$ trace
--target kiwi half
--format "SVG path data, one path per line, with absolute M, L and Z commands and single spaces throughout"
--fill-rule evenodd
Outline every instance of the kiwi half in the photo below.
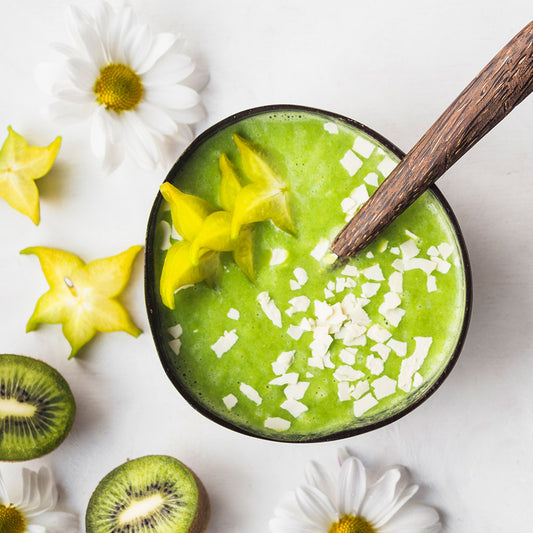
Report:
M 86 514 L 86 533 L 201 533 L 205 531 L 210 515 L 209 499 L 206 490 L 197 476 L 181 462 L 172 457 L 160 455 L 150 455 L 126 462 L 113 470 L 103 478 L 90 498 Z
M 6 354 L 0 354 L 0 461 L 22 461 L 39 457 L 55 449 L 67 436 L 72 426 L 75 413 L 75 402 L 71 391 L 65 379 L 54 369 L 44 362 L 26 356 Z

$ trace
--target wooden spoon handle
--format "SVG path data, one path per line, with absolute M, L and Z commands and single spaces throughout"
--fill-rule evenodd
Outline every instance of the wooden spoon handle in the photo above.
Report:
M 355 254 L 364 248 L 452 165 L 514 108 L 533 91 L 533 22 L 531 22 L 509 42 L 463 91 L 430 128 L 339 234 L 332 244 L 332 251 L 342 259 Z

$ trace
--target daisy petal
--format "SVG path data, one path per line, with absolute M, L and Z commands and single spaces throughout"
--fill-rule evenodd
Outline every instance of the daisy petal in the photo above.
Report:
M 56 92 L 56 97 L 76 104 L 90 104 L 94 101 L 87 92 L 83 92 L 77 89 L 71 88 L 64 88 Z
M 167 53 L 172 46 L 176 41 L 177 37 L 170 33 L 161 33 L 154 36 L 152 44 L 148 53 L 142 62 L 141 62 L 136 70 L 139 74 L 143 74 L 149 70 L 163 55 Z
M 209 75 L 207 69 L 197 66 L 193 73 L 183 80 L 183 83 L 197 91 L 201 91 L 207 84 L 209 80 Z
M 339 513 L 341 516 L 345 514 L 359 515 L 364 497 L 365 499 L 367 482 L 365 468 L 360 460 L 355 457 L 348 457 L 343 463 L 340 471 L 338 489 L 338 503 Z
M 151 129 L 163 135 L 172 135 L 176 133 L 178 129 L 176 122 L 166 113 L 156 106 L 145 101 L 140 103 L 137 108 L 137 110 L 143 122 Z
M 407 472 L 404 468 L 396 467 L 387 469 L 380 478 L 373 485 L 368 488 L 367 493 L 361 508 L 361 513 L 368 520 L 373 523 L 377 522 L 392 509 L 399 496 L 405 489 L 408 476 Z M 409 498 L 413 495 L 412 493 Z
M 175 121 L 181 124 L 193 124 L 198 122 L 204 119 L 206 115 L 206 111 L 202 104 L 199 104 L 195 106 L 188 109 L 173 110 L 169 110 L 169 113 Z
M 152 41 L 152 34 L 150 28 L 146 25 L 142 24 L 130 29 L 129 44 L 125 49 L 127 63 L 135 72 L 139 72 L 139 68 L 148 53 L 146 44 Z
M 10 503 L 9 498 L 3 478 L 3 477 L 0 472 L 0 503 L 7 505 Z
M 22 487 L 22 498 L 19 504 L 15 504 L 22 509 L 26 515 L 38 507 L 39 503 L 38 484 L 37 473 L 24 467 L 22 470 L 22 478 L 23 482 Z
M 442 528 L 437 511 L 433 508 L 429 506 L 418 504 L 410 504 L 405 506 L 386 524 L 380 528 L 380 533 L 436 533 L 441 532 Z
M 187 109 L 195 106 L 200 102 L 200 98 L 197 92 L 190 88 L 182 85 L 173 85 L 175 86 L 157 87 L 151 87 L 150 90 L 149 100 L 153 102 L 159 102 L 161 105 L 170 109 Z
M 306 466 L 305 473 L 305 477 L 308 484 L 322 490 L 330 499 L 334 504 L 335 502 L 336 493 L 333 480 L 331 476 L 326 470 L 324 466 L 313 461 L 312 461 Z
M 38 473 L 38 489 L 40 496 L 40 510 L 47 511 L 54 508 L 57 504 L 58 498 L 58 491 L 51 472 L 48 468 L 43 466 L 40 469 Z
M 96 81 L 99 75 L 98 69 L 90 62 L 81 58 L 74 57 L 68 59 L 66 62 L 66 69 L 70 80 L 74 86 L 83 91 L 90 92 L 94 100 L 95 95 L 93 89 Z
M 25 533 L 48 533 L 46 527 L 40 525 L 34 524 L 27 524 L 26 528 Z
M 168 53 L 161 60 L 157 61 L 153 67 L 145 72 L 143 76 L 143 84 L 147 87 L 162 85 L 166 85 L 170 82 L 175 83 L 179 83 L 191 75 L 195 68 L 195 64 L 190 57 L 184 54 L 172 54 Z
M 74 514 L 65 512 L 55 511 L 49 511 L 32 520 L 33 527 L 37 526 L 41 526 L 45 528 L 46 533 L 77 533 L 78 529 L 78 519 Z
M 314 487 L 301 487 L 296 490 L 296 499 L 300 508 L 303 513 L 311 522 L 328 531 L 332 523 L 338 520 L 338 515 L 328 497 L 320 490 Z
M 91 135 L 90 139 L 92 150 L 97 157 L 101 159 L 105 156 L 108 132 L 106 121 L 106 116 L 109 112 L 104 108 L 106 107 L 100 105 L 94 114 L 91 123 Z
M 94 27 L 94 20 L 82 10 L 76 6 L 70 4 L 68 13 L 69 23 L 69 27 L 74 38 L 83 48 L 87 57 L 93 61 L 98 69 L 105 63 L 105 56 L 102 43 Z M 73 31 L 75 26 L 78 32 Z

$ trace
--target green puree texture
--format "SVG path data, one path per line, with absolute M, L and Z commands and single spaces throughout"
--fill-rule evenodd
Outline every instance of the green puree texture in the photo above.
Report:
M 362 284 L 369 281 L 362 274 L 354 279 L 357 287 L 345 290 L 326 300 L 324 290 L 328 282 L 345 276 L 309 255 L 321 239 L 332 240 L 346 222 L 340 203 L 357 187 L 364 183 L 370 195 L 377 187 L 365 183 L 364 178 L 374 171 L 382 182 L 384 178 L 378 167 L 384 158 L 398 159 L 375 140 L 348 124 L 317 114 L 297 111 L 252 116 L 221 130 L 198 147 L 177 172 L 172 181 L 180 190 L 203 197 L 218 206 L 219 156 L 224 152 L 242 173 L 240 156 L 232 138 L 234 132 L 260 146 L 270 165 L 288 185 L 290 209 L 298 232 L 296 237 L 282 232 L 267 221 L 255 224 L 254 253 L 257 282 L 253 285 L 236 266 L 229 252 L 222 254 L 223 273 L 215 290 L 203 283 L 176 292 L 176 310 L 170 311 L 159 302 L 161 318 L 160 331 L 171 342 L 168 328 L 180 324 L 183 330 L 179 355 L 175 354 L 165 341 L 162 356 L 187 393 L 216 416 L 255 434 L 286 440 L 314 438 L 373 423 L 395 414 L 423 394 L 436 380 L 456 346 L 464 318 L 465 300 L 465 282 L 463 262 L 453 228 L 441 205 L 431 192 L 426 193 L 362 254 L 351 261 L 360 271 L 379 263 L 384 276 L 379 291 L 364 308 L 373 323 L 390 330 L 394 339 L 407 343 L 407 358 L 414 352 L 416 337 L 433 337 L 430 351 L 419 371 L 424 380 L 408 394 L 399 388 L 361 416 L 354 416 L 354 399 L 340 402 L 334 368 L 316 368 L 308 365 L 312 332 L 305 332 L 297 342 L 286 333 L 290 324 L 299 324 L 303 316 L 314 317 L 314 305 L 290 317 L 284 312 L 290 307 L 289 300 L 300 295 L 334 304 L 351 291 L 359 298 Z M 433 271 L 438 289 L 428 294 L 426 273 L 417 269 L 404 272 L 400 307 L 407 312 L 397 327 L 391 326 L 377 310 L 389 290 L 388 278 L 394 272 L 393 261 L 401 257 L 390 251 L 411 238 L 406 230 L 415 235 L 420 258 L 428 259 L 427 250 L 446 242 L 454 248 L 447 260 L 452 266 L 447 273 Z M 271 365 L 282 351 L 296 350 L 294 362 L 287 371 L 299 373 L 299 380 L 310 383 L 301 401 L 308 409 L 296 418 L 280 406 L 286 399 L 283 386 L 268 384 L 275 376 Z M 359 136 L 371 141 L 376 147 L 352 178 L 340 162 Z M 282 329 L 265 317 L 256 296 L 265 290 L 269 294 L 282 314 Z M 155 238 L 155 291 L 159 294 L 158 281 L 166 252 L 161 249 L 164 223 L 158 222 Z M 377 378 L 366 366 L 366 358 L 375 342 L 369 339 L 365 346 L 359 346 L 353 368 L 363 371 L 370 383 Z M 219 359 L 211 347 L 225 332 L 235 330 L 239 340 Z M 398 380 L 402 358 L 391 351 L 385 362 L 383 374 Z M 297 266 L 305 270 L 310 278 L 300 290 L 290 290 L 289 283 Z M 265 419 L 278 416 L 290 422 L 290 429 L 277 431 L 265 427 Z M 343 364 L 338 355 L 344 344 L 336 338 L 330 346 L 331 360 L 335 368 Z M 258 406 L 239 390 L 241 382 L 253 387 L 263 400 Z M 272 249 L 282 248 L 290 253 L 282 265 L 271 266 Z M 168 207 L 164 203 L 158 214 L 158 220 L 171 222 Z M 232 393 L 239 401 L 229 410 L 221 399 Z M 335 123 L 339 132 L 333 135 L 324 128 L 325 123 Z M 226 317 L 232 307 L 241 313 L 238 321 Z M 375 257 L 366 257 L 369 250 Z

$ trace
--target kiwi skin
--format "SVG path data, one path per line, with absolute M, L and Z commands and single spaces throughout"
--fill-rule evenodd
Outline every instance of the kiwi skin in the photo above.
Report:
M 13 435 L 4 429 L 5 419 L 0 419 L 0 461 L 12 462 L 19 461 L 24 461 L 40 457 L 49 453 L 58 447 L 68 435 L 72 427 L 76 411 L 76 404 L 71 390 L 67 382 L 58 371 L 43 361 L 27 356 L 11 354 L 0 354 L 0 381 L 3 385 L 0 389 L 0 397 L 4 397 L 6 393 L 3 380 L 13 372 L 23 377 L 25 371 L 41 379 L 38 384 L 26 383 L 32 393 L 35 393 L 35 387 L 52 384 L 54 388 L 43 392 L 50 393 L 50 397 L 46 399 L 46 405 L 44 409 L 49 418 L 51 411 L 56 417 L 55 424 L 48 424 L 47 434 L 35 439 L 35 428 L 32 436 Z M 27 390 L 20 390 L 21 395 L 29 394 Z M 41 396 L 36 402 L 42 402 Z M 24 403 L 24 398 L 18 400 Z M 36 391 L 42 393 L 43 389 Z
M 117 496 L 122 489 L 120 485 L 126 486 L 137 476 L 139 471 L 149 469 L 151 475 L 160 468 L 168 468 L 175 469 L 180 479 L 192 488 L 196 494 L 196 506 L 193 517 L 189 516 L 190 521 L 187 525 L 188 529 L 184 530 L 182 526 L 178 529 L 175 523 L 176 532 L 183 533 L 205 533 L 210 517 L 210 504 L 207 492 L 199 477 L 189 468 L 176 458 L 166 455 L 148 455 L 136 459 L 128 460 L 111 471 L 99 482 L 88 503 L 85 519 L 86 533 L 110 533 L 114 531 L 130 531 L 129 525 L 120 527 L 114 526 L 108 522 L 108 513 L 113 512 L 113 507 L 120 502 L 121 496 Z M 162 483 L 165 479 L 155 477 L 150 479 L 142 479 L 142 482 L 153 483 L 153 482 Z M 161 530 L 157 528 L 149 529 L 155 533 Z M 111 503 L 108 494 L 115 495 Z M 133 490 L 139 489 L 134 484 Z M 132 490 L 132 485 L 129 485 L 129 490 Z M 175 488 L 181 489 L 179 485 Z M 161 529 L 168 532 L 168 529 Z

